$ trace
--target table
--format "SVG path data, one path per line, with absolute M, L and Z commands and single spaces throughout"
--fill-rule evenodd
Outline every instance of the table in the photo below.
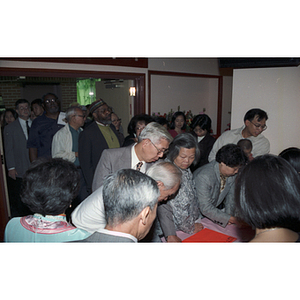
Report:
M 236 238 L 236 242 L 247 242 L 251 240 L 254 236 L 255 234 L 255 230 L 251 229 L 251 227 L 239 228 L 235 225 L 234 224 L 230 224 L 228 225 L 224 228 L 218 225 L 207 218 L 203 218 L 196 221 L 199 222 L 199 221 L 203 224 L 204 228 L 207 228 Z M 188 234 L 181 231 L 177 231 L 176 233 L 178 237 L 182 240 L 183 240 L 193 235 L 189 234 Z M 166 242 L 165 237 L 161 238 L 162 242 Z

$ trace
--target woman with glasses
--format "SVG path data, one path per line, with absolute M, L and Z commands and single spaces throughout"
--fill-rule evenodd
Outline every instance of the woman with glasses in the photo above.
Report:
M 181 170 L 182 176 L 181 185 L 176 195 L 158 207 L 158 216 L 163 234 L 168 242 L 182 242 L 176 235 L 176 231 L 182 231 L 189 234 L 193 234 L 203 229 L 203 224 L 194 222 L 200 217 L 200 211 L 192 174 L 189 168 L 198 161 L 200 154 L 196 139 L 189 133 L 184 133 L 176 136 L 169 147 L 169 151 L 165 160 L 173 163 Z M 172 211 L 173 219 L 166 222 L 164 216 L 170 211 Z
M 191 130 L 192 130 L 191 134 L 197 138 L 198 145 L 200 152 L 200 158 L 198 162 L 195 166 L 191 166 L 191 171 L 193 172 L 198 168 L 208 163 L 208 157 L 211 150 L 215 142 L 215 138 L 210 134 L 211 130 L 211 119 L 208 115 L 204 114 L 199 114 L 194 117 L 190 126 Z

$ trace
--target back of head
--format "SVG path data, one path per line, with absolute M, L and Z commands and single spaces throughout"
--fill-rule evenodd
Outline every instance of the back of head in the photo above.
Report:
M 268 120 L 268 116 L 266 112 L 265 111 L 258 108 L 253 108 L 246 112 L 246 113 L 244 117 L 244 123 L 246 120 L 251 121 L 257 116 L 258 116 L 258 120 L 257 118 L 258 121 L 264 120 L 262 119 Z
M 21 199 L 34 213 L 38 213 L 44 215 L 55 215 L 62 214 L 66 210 L 78 193 L 79 189 L 79 172 L 73 163 L 59 158 L 53 158 L 49 159 L 43 158 L 38 158 L 26 172 L 23 178 L 22 184 Z
M 205 114 L 199 114 L 194 117 L 190 126 L 190 127 L 193 131 L 197 125 L 198 126 L 203 130 L 207 130 L 207 132 L 210 132 L 211 130 L 211 120 L 209 116 Z
M 157 202 L 160 194 L 156 181 L 147 175 L 135 170 L 129 169 L 121 169 L 105 178 L 103 186 L 103 200 L 105 211 L 105 216 L 108 226 L 114 226 L 124 223 L 133 219 L 139 215 L 145 207 L 149 206 L 152 211 Z
M 243 149 L 252 151 L 252 142 L 248 139 L 242 139 L 238 141 L 237 145 Z
M 268 154 L 257 157 L 241 170 L 237 177 L 235 188 L 235 196 L 236 206 L 242 219 L 255 228 L 264 229 L 264 228 L 281 227 L 288 228 L 296 231 L 300 231 L 300 179 L 294 168 L 286 161 L 283 158 Z
M 179 168 L 172 163 L 162 160 L 160 160 L 152 165 L 147 171 L 146 174 L 152 178 L 156 181 L 161 181 L 164 185 L 167 190 L 172 189 L 177 183 L 181 181 L 182 173 Z
M 291 147 L 282 151 L 279 155 L 281 157 L 290 163 L 295 169 L 299 174 L 300 172 L 300 149 L 295 147 Z
M 227 144 L 220 148 L 216 154 L 216 161 L 219 163 L 223 162 L 227 166 L 232 168 L 245 165 L 248 160 L 243 150 L 238 145 L 234 144 Z
M 178 156 L 181 148 L 185 148 L 190 149 L 195 148 L 195 158 L 193 164 L 195 165 L 198 161 L 200 157 L 200 152 L 196 138 L 191 134 L 189 133 L 181 133 L 183 134 L 178 134 L 174 139 L 172 143 L 170 144 L 169 149 L 167 156 L 168 159 L 173 162 Z
M 145 127 L 141 133 L 138 138 L 138 142 L 140 142 L 145 139 L 149 139 L 154 143 L 160 143 L 158 142 L 162 139 L 166 139 L 170 144 L 172 142 L 173 138 L 165 127 L 161 125 L 156 122 L 151 122 Z

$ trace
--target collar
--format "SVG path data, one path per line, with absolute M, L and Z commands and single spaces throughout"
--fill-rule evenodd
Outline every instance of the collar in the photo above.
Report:
M 109 126 L 111 126 L 109 124 L 105 125 L 97 121 L 94 122 L 98 123 L 96 124 L 104 127 Z
M 98 229 L 97 232 L 111 235 L 116 236 L 128 238 L 132 240 L 136 243 L 138 242 L 137 238 L 131 235 L 131 234 L 115 231 L 108 230 L 104 228 L 102 229 Z
M 131 149 L 131 169 L 135 169 L 136 165 L 141 161 L 138 159 L 138 158 L 135 151 L 135 145 L 138 143 L 133 144 L 133 145 Z M 145 167 L 146 163 L 147 162 L 143 161 L 140 162 L 143 162 L 143 167 L 142 165 L 141 172 L 145 173 L 143 172 L 145 172 Z

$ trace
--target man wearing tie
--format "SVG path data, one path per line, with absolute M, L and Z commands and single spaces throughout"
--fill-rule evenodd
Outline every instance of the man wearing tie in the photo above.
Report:
M 8 179 L 7 177 L 11 212 L 12 217 L 22 216 L 31 213 L 29 209 L 21 201 L 19 196 L 22 182 L 22 178 L 24 174 L 29 167 L 30 163 L 29 156 L 29 152 L 27 148 L 27 142 L 29 131 L 31 126 L 30 111 L 30 107 L 29 102 L 25 99 L 20 99 L 15 102 L 15 107 L 18 117 L 15 121 L 5 127 L 4 132 L 4 137 L 5 159 L 8 172 Z

